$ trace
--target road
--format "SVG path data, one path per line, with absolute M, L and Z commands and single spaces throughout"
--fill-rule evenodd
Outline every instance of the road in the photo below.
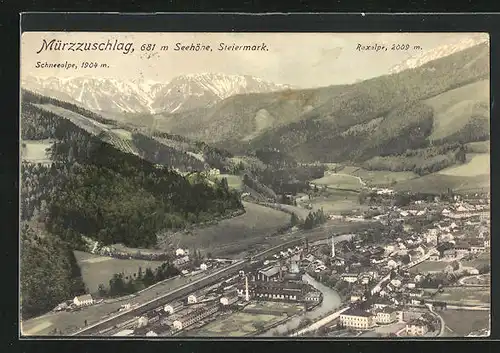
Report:
M 477 311 L 490 311 L 492 307 L 488 306 L 463 306 L 447 305 L 446 308 L 448 310 L 458 310 Z
M 341 314 L 350 308 L 351 307 L 346 307 L 329 315 L 324 318 L 319 320 L 307 327 L 302 329 L 297 332 L 290 335 L 290 337 L 300 336 L 308 332 L 315 331 L 334 320 L 340 317 Z
M 475 278 L 478 280 L 479 280 L 485 275 L 471 275 L 473 276 L 468 276 L 460 278 L 458 282 L 459 282 L 460 285 L 465 286 L 469 286 L 473 287 L 477 286 L 478 287 L 482 286 L 485 287 L 489 287 L 489 284 L 477 284 L 465 283 L 466 280 L 470 279 Z
M 432 304 L 426 304 L 426 305 L 430 311 L 432 313 L 436 316 L 437 316 L 440 321 L 440 329 L 438 335 L 438 337 L 442 337 L 443 336 L 445 332 L 446 324 L 443 318 L 438 313 L 434 311 L 433 306 Z

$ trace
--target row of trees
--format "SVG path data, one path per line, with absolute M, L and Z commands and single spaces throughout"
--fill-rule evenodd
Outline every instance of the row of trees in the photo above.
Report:
M 327 217 L 324 212 L 322 208 L 316 211 L 311 211 L 305 219 L 302 227 L 307 230 L 312 229 L 326 222 L 327 221 Z
M 113 275 L 109 282 L 109 288 L 107 288 L 102 284 L 99 285 L 98 292 L 101 297 L 115 297 L 135 293 L 152 285 L 169 278 L 176 276 L 180 273 L 178 269 L 174 267 L 171 263 L 165 262 L 154 270 L 149 267 L 143 272 L 141 267 L 138 272 L 127 276 L 123 273 L 118 273 Z

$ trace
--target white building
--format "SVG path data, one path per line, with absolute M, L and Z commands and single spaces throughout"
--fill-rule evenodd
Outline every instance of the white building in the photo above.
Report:
M 393 308 L 389 306 L 387 306 L 377 312 L 375 319 L 376 322 L 380 324 L 389 324 L 394 322 L 398 320 L 398 311 Z
M 353 283 L 357 282 L 358 278 L 358 276 L 357 274 L 345 273 L 347 274 L 342 274 L 341 278 L 345 281 L 349 283 Z
M 396 268 L 398 265 L 399 264 L 395 261 L 391 259 L 391 261 L 390 259 L 387 263 L 387 266 L 391 268 Z
M 205 271 L 209 268 L 208 267 L 207 264 L 203 263 L 200 265 L 200 270 Z
M 73 299 L 73 303 L 79 307 L 84 306 L 88 306 L 93 304 L 94 302 L 94 300 L 90 294 L 84 294 L 86 295 L 77 296 Z
M 351 328 L 361 330 L 368 329 L 374 326 L 373 314 L 365 311 L 354 309 L 349 309 L 340 315 L 340 321 L 343 326 L 347 328 Z
M 425 335 L 428 331 L 428 329 L 427 325 L 423 322 L 419 320 L 414 320 L 407 323 L 405 329 L 407 335 L 412 336 L 421 336 Z
M 178 248 L 175 253 L 177 257 L 178 256 L 185 256 L 186 254 L 184 249 L 180 248 Z
M 192 304 L 197 303 L 197 297 L 194 295 L 192 294 L 187 297 L 187 302 L 188 304 Z

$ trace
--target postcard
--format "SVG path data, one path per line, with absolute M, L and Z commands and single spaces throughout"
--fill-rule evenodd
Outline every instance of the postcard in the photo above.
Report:
M 287 337 L 360 338 L 469 337 L 490 335 L 490 41 L 487 33 L 407 33 L 83 32 L 26 32 L 21 37 L 20 190 L 20 324 L 22 337 L 59 337 L 238 338 Z

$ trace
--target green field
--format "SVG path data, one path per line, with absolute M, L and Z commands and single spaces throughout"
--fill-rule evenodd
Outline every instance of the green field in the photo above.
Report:
M 487 141 L 483 141 L 473 142 L 466 144 L 466 149 L 467 153 L 489 153 L 490 151 L 490 142 L 489 140 Z
M 208 252 L 223 254 L 232 244 L 241 247 L 241 251 L 245 250 L 249 245 L 261 242 L 265 236 L 275 231 L 280 227 L 289 223 L 290 219 L 290 215 L 286 213 L 263 206 L 244 202 L 245 214 L 233 218 L 220 221 L 218 224 L 192 230 L 189 234 L 182 232 L 176 233 L 173 237 L 172 241 L 182 247 L 190 249 L 196 248 Z
M 480 116 L 489 118 L 489 80 L 484 80 L 466 85 L 459 88 L 448 91 L 425 101 L 425 103 L 434 109 L 434 124 L 432 133 L 429 139 L 434 140 L 440 139 L 449 136 L 463 128 L 470 120 L 473 116 Z
M 425 261 L 410 269 L 410 272 L 417 273 L 423 273 L 439 271 L 443 271 L 449 263 L 448 262 L 438 261 Z
M 50 162 L 50 156 L 47 150 L 52 146 L 53 140 L 48 139 L 46 140 L 26 140 L 21 142 L 20 154 L 22 160 L 37 163 L 43 163 Z
M 457 176 L 467 176 L 490 175 L 490 153 L 482 153 L 480 154 L 468 154 L 467 157 L 468 161 L 464 164 L 444 169 L 438 172 L 438 174 Z
M 212 337 L 238 337 L 250 335 L 258 331 L 257 327 L 261 326 L 263 328 L 274 324 L 287 317 L 286 316 L 282 316 L 258 314 L 250 314 L 242 312 L 238 312 L 227 317 L 213 322 L 200 329 L 196 334 L 196 336 Z
M 322 194 L 313 198 L 312 200 L 308 201 L 312 205 L 314 209 L 318 209 L 322 208 L 327 213 L 339 214 L 343 212 L 351 211 L 360 209 L 362 210 L 367 208 L 368 206 L 364 205 L 360 205 L 357 192 L 353 192 L 340 190 L 330 190 L 330 189 L 325 192 L 322 192 Z
M 435 173 L 414 179 L 400 182 L 393 186 L 393 189 L 397 191 L 437 193 L 447 192 L 448 188 L 449 188 L 458 193 L 489 192 L 490 186 L 490 176 L 488 175 L 465 176 L 447 175 Z
M 488 311 L 474 311 L 452 310 L 447 310 L 439 313 L 444 320 L 446 324 L 453 332 L 459 336 L 465 336 L 471 332 L 476 331 L 490 327 L 490 320 Z
M 100 283 L 107 287 L 110 280 L 114 274 L 123 272 L 125 276 L 132 275 L 138 272 L 140 266 L 144 272 L 147 267 L 154 269 L 163 263 L 160 261 L 153 261 L 129 259 L 118 259 L 96 255 L 80 251 L 74 251 L 78 263 L 81 269 L 83 280 L 91 293 L 96 293 Z
M 242 189 L 243 185 L 241 176 L 228 174 L 220 174 L 218 177 L 219 179 L 224 178 L 226 178 L 228 183 L 229 188 L 231 188 L 239 191 Z
M 334 174 L 326 175 L 321 178 L 310 181 L 316 185 L 325 186 L 332 189 L 360 190 L 362 188 L 362 184 L 358 177 L 342 173 L 340 174 Z
M 395 182 L 399 182 L 414 179 L 419 177 L 418 175 L 412 172 L 400 172 L 384 171 L 371 171 L 364 169 L 360 168 L 352 173 L 352 175 L 359 177 L 365 182 L 369 185 L 374 186 L 391 186 Z
M 491 254 L 490 252 L 486 252 L 480 254 L 475 258 L 469 261 L 461 261 L 462 265 L 465 267 L 470 267 L 477 268 L 481 266 L 490 265 L 491 263 Z
M 277 312 L 285 313 L 291 315 L 293 315 L 304 311 L 304 307 L 302 304 L 281 302 L 263 301 L 251 303 L 245 307 L 244 311 L 250 312 L 254 314 L 258 312 L 265 314 Z
M 437 301 L 452 302 L 459 302 L 463 304 L 476 304 L 491 303 L 491 294 L 490 290 L 481 288 L 477 288 L 458 287 L 454 288 L 448 287 L 441 293 L 437 293 L 432 299 Z

